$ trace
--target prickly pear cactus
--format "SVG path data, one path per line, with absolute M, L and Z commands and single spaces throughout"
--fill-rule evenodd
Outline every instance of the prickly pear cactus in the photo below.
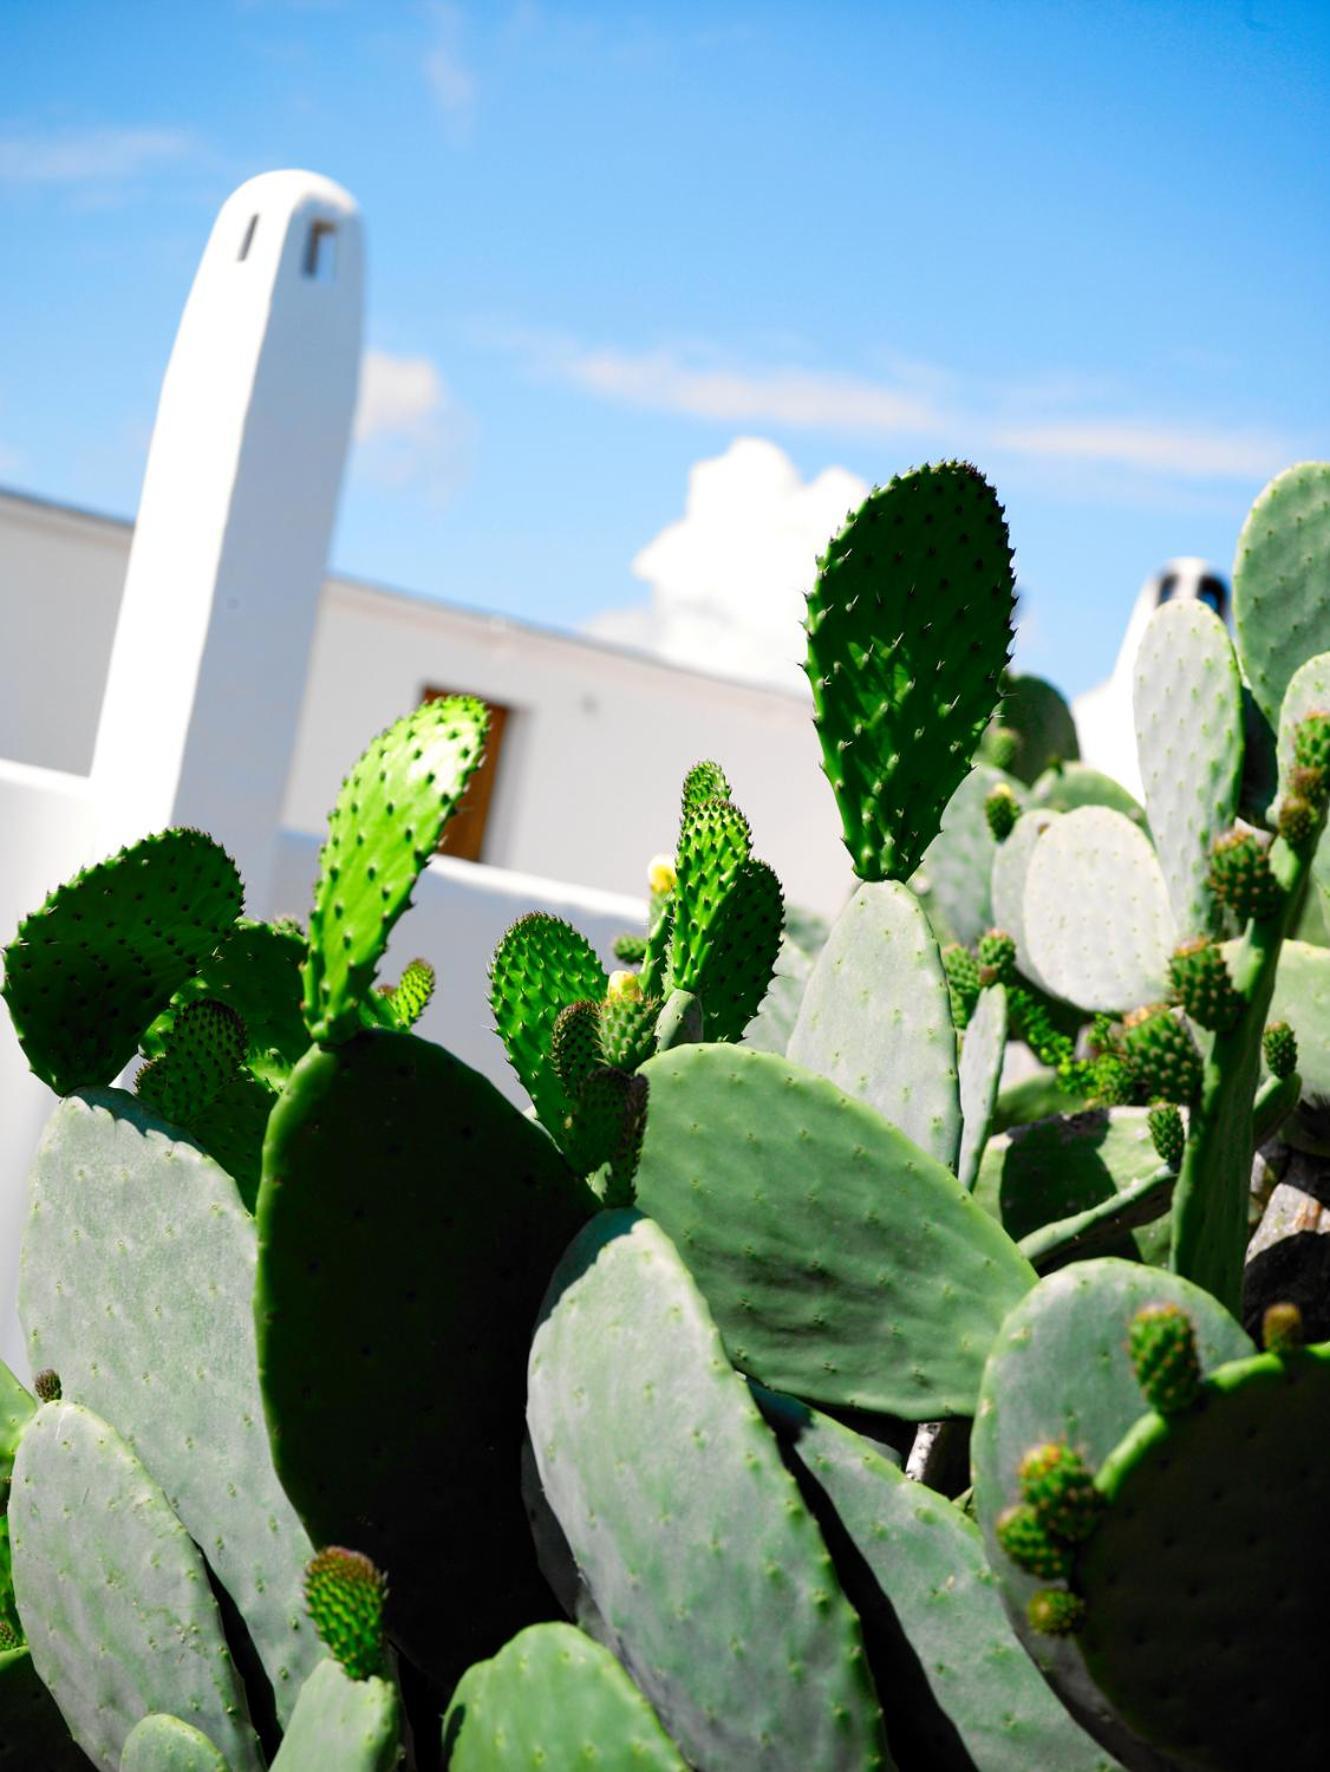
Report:
M 229 1772 L 225 1758 L 202 1732 L 177 1717 L 154 1714 L 142 1719 L 131 1732 L 126 1741 L 120 1763 L 120 1772 Z
M 1268 484 L 1251 510 L 1238 541 L 1233 578 L 1233 612 L 1238 651 L 1244 674 L 1271 728 L 1278 726 L 1283 697 L 1296 670 L 1310 656 L 1330 650 L 1330 622 L 1323 592 L 1330 569 L 1330 462 L 1304 462 L 1286 470 Z

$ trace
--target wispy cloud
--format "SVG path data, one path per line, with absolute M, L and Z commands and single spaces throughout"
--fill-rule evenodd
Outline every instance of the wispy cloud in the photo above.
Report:
M 196 138 L 182 129 L 159 127 L 122 128 L 108 127 L 56 132 L 8 133 L 0 136 L 0 182 L 17 185 L 70 186 L 115 185 L 159 166 L 189 159 L 199 150 Z
M 459 137 L 468 133 L 473 119 L 475 98 L 475 77 L 463 54 L 464 19 L 460 7 L 450 4 L 438 4 L 429 8 L 432 25 L 431 44 L 424 58 L 423 67 L 427 84 L 451 132 Z
M 522 356 L 536 375 L 577 387 L 598 398 L 651 411 L 680 414 L 747 427 L 765 426 L 843 436 L 906 437 L 943 445 L 949 452 L 1047 463 L 1084 464 L 1197 482 L 1262 479 L 1300 453 L 1293 441 L 1268 430 L 1200 424 L 1106 410 L 1104 390 L 1081 386 L 1061 378 L 1009 387 L 969 387 L 947 370 L 915 364 L 895 374 L 866 377 L 825 370 L 725 362 L 708 353 L 674 350 L 632 351 L 538 333 L 492 333 L 489 340 Z
M 426 356 L 397 355 L 380 349 L 369 349 L 364 355 L 354 429 L 360 467 L 381 484 L 394 485 L 420 481 L 436 494 L 447 493 L 458 479 L 468 426 L 435 363 Z

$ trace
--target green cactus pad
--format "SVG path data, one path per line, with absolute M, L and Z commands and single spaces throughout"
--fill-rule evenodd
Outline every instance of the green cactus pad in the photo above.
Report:
M 951 1017 L 956 1029 L 961 1032 L 967 1027 L 977 1005 L 982 985 L 978 961 L 970 951 L 956 942 L 941 949 L 940 958 L 948 987 Z
M 947 938 L 971 945 L 995 921 L 990 894 L 994 862 L 1000 847 L 992 835 L 985 811 L 986 800 L 996 786 L 1005 784 L 1023 805 L 1024 789 L 983 764 L 977 764 L 963 780 L 943 812 L 940 828 L 908 884 L 921 898 L 940 941 Z
M 707 1039 L 732 1043 L 740 1040 L 760 1007 L 773 978 L 780 949 L 784 915 L 783 892 L 775 872 L 764 862 L 747 860 L 738 867 L 716 917 L 706 957 L 697 974 L 696 992 L 702 1002 Z
M 1182 1116 L 1175 1104 L 1162 1104 L 1150 1109 L 1147 1116 L 1147 1125 L 1153 1146 L 1161 1161 L 1175 1171 L 1180 1168 L 1185 1149 L 1186 1131 Z
M 60 1370 L 65 1393 L 114 1423 L 157 1480 L 243 1616 L 273 1687 L 279 1718 L 288 1717 L 303 1678 L 322 1653 L 303 1614 L 301 1578 L 312 1548 L 273 1471 L 258 1385 L 252 1308 L 256 1255 L 256 1230 L 230 1179 L 215 1163 L 121 1091 L 84 1092 L 61 1103 L 48 1124 L 33 1164 L 18 1301 L 31 1363 Z
M 1330 1345 L 1307 1349 L 1287 1363 L 1267 1353 L 1220 1367 L 1202 1386 L 1203 1406 L 1165 1416 L 1148 1414 L 1104 1460 L 1097 1480 L 1108 1505 L 1103 1522 L 1078 1559 L 1074 1585 L 1086 1604 L 1079 1650 L 1105 1698 L 1137 1732 L 1188 1766 L 1321 1768 L 1330 1745 L 1324 1684 L 1325 1595 L 1330 1576 L 1330 1553 L 1315 1526 L 1330 1510 L 1330 1467 L 1324 1455 L 1330 1428 Z
M 973 1197 L 1002 1223 L 1009 1236 L 1018 1243 L 1043 1227 L 1088 1210 L 1140 1184 L 1157 1171 L 1161 1162 L 1149 1130 L 1147 1109 L 1134 1107 L 1097 1108 L 1022 1125 L 988 1140 Z M 1169 1231 L 1167 1218 L 1128 1233 L 1106 1252 L 1163 1265 L 1167 1258 Z
M 1330 652 L 1309 659 L 1296 671 L 1288 686 L 1280 712 L 1277 752 L 1280 793 L 1286 795 L 1295 790 L 1295 784 L 1306 777 L 1306 771 L 1298 766 L 1295 755 L 1295 737 L 1299 724 L 1310 713 L 1330 707 Z M 1330 843 L 1323 835 L 1313 856 L 1312 871 L 1324 905 L 1330 895 Z M 1323 798 L 1330 775 L 1327 771 L 1320 784 L 1320 792 L 1307 795 L 1316 805 Z M 1277 812 L 1279 803 L 1278 799 L 1267 811 L 1271 816 Z
M 597 1012 L 596 1026 L 598 1050 L 590 1069 L 600 1063 L 631 1072 L 655 1052 L 655 1025 L 661 1009 L 660 1000 L 635 994 L 611 994 Z M 563 1066 L 558 1065 L 556 1052 L 556 1066 L 567 1085 L 568 1077 Z M 587 1070 L 582 1073 L 581 1082 L 591 1073 Z
M 306 945 L 300 934 L 290 927 L 240 919 L 147 1031 L 142 1042 L 143 1055 L 153 1061 L 165 1053 L 176 1016 L 196 999 L 212 999 L 225 1005 L 238 1016 L 247 1034 L 246 1064 L 256 1079 L 278 1089 L 310 1043 L 301 1012 L 301 971 Z
M 1298 667 L 1311 656 L 1330 650 L 1330 612 L 1324 590 L 1330 574 L 1330 463 L 1304 461 L 1280 474 L 1266 486 L 1252 507 L 1238 541 L 1233 574 L 1233 610 L 1237 646 L 1244 674 L 1270 726 L 1277 726 L 1284 695 Z
M 1222 620 L 1204 603 L 1195 601 L 1166 603 L 1154 613 L 1142 639 L 1135 666 L 1134 701 L 1136 740 L 1149 820 L 1176 927 L 1184 937 L 1217 933 L 1215 907 L 1207 886 L 1211 845 L 1236 816 L 1244 752 L 1241 682 L 1231 642 Z
M 645 960 L 647 941 L 644 935 L 636 933 L 625 933 L 614 938 L 611 946 L 615 957 L 626 965 L 639 965 Z
M 732 801 L 711 798 L 687 809 L 680 830 L 677 855 L 677 883 L 674 894 L 668 977 L 670 986 L 701 994 L 701 977 L 712 951 L 719 914 L 741 868 L 751 853 L 751 835 L 747 820 Z
M 630 1204 L 633 1178 L 640 1150 L 647 1109 L 647 1084 L 645 1078 L 610 1067 L 603 1067 L 593 1072 L 583 1085 L 560 1142 L 570 1165 L 578 1175 L 589 1177 L 608 1165 L 608 1174 L 595 1184 L 606 1204 Z
M 225 1758 L 201 1731 L 176 1717 L 162 1714 L 153 1714 L 143 1718 L 132 1730 L 125 1743 L 118 1772 L 229 1772 Z
M 1033 1768 L 1057 1768 L 1059 1772 L 1110 1772 L 1112 1763 L 1072 1721 L 1045 1684 L 1012 1632 L 976 1526 L 943 1496 L 897 1471 L 871 1442 L 804 1405 L 758 1390 L 758 1401 L 778 1436 L 833 1550 L 842 1584 L 863 1621 L 869 1658 L 882 1702 L 889 1746 L 899 1765 L 937 1772 L 1032 1772 Z
M 1173 1275 L 1112 1258 L 1077 1263 L 1043 1279 L 1006 1319 L 985 1369 L 971 1446 L 975 1511 L 1016 1632 L 1073 1715 L 1127 1765 L 1162 1769 L 1162 1764 L 1120 1727 L 1085 1671 L 1076 1639 L 1042 1635 L 1031 1627 L 1026 1608 L 1040 1585 L 1002 1552 L 995 1527 L 999 1516 L 1022 1500 L 1017 1470 L 1031 1447 L 1058 1440 L 1074 1447 L 1095 1470 L 1142 1411 L 1141 1393 L 1128 1353 L 1130 1319 L 1142 1306 L 1176 1302 L 1195 1324 L 1203 1369 L 1251 1352 L 1249 1337 L 1208 1294 Z
M 666 998 L 656 1025 L 657 1052 L 670 1051 L 676 1047 L 700 1042 L 703 1037 L 703 1010 L 699 999 L 690 992 L 675 989 Z
M 1216 898 L 1231 909 L 1241 922 L 1251 918 L 1263 919 L 1273 916 L 1281 907 L 1284 893 L 1271 865 L 1268 841 L 1253 831 L 1236 828 L 1218 838 L 1212 848 L 1209 877 L 1209 885 Z
M 74 1742 L 56 1704 L 33 1668 L 30 1651 L 25 1645 L 0 1649 L 0 1772 L 88 1772 L 89 1760 Z
M 877 1114 L 830 1084 L 773 1055 L 715 1046 L 694 1046 L 652 1060 L 641 1073 L 650 1083 L 650 1110 L 636 1179 L 637 1201 L 672 1237 L 707 1299 L 735 1364 L 769 1386 L 815 1401 L 893 1413 L 914 1421 L 971 1412 L 984 1359 L 1002 1317 L 1033 1283 L 1033 1272 L 1004 1233 L 963 1190 L 953 1175 Z
M 490 1001 L 498 1031 L 511 1064 L 547 1130 L 558 1137 L 574 1104 L 554 1065 L 552 1050 L 555 1024 L 562 1010 L 581 1000 L 600 1002 L 606 994 L 608 978 L 590 943 L 569 924 L 546 913 L 532 913 L 516 921 L 499 942 L 490 965 Z
M 59 1095 L 110 1082 L 133 1057 L 148 1026 L 218 944 L 238 916 L 244 894 L 234 864 L 222 848 L 197 830 L 173 829 L 145 839 L 81 873 L 52 893 L 41 909 L 24 919 L 5 953 L 3 994 L 29 1066 Z
M 1088 807 L 1096 807 L 1115 811 L 1143 830 L 1147 824 L 1145 812 L 1131 793 L 1113 778 L 1085 764 L 1072 763 L 1046 771 L 1035 783 L 1029 793 L 1028 804 L 1033 808 L 1065 813 Z
M 189 1130 L 190 1136 L 233 1178 L 245 1209 L 252 1215 L 256 1205 L 261 1173 L 262 1150 L 268 1119 L 279 1092 L 243 1071 L 194 1117 Z
M 135 1080 L 135 1092 L 150 1112 L 187 1130 L 239 1074 L 246 1050 L 246 1032 L 240 1019 L 230 1007 L 209 998 L 196 998 L 176 1013 L 162 1055 L 140 1069 Z
M 385 1654 L 383 1616 L 387 1587 L 383 1574 L 364 1554 L 337 1546 L 327 1546 L 311 1559 L 305 1573 L 305 1603 L 317 1635 L 351 1679 L 362 1681 L 383 1673 Z
M 1035 844 L 1027 871 L 1024 904 L 1024 935 L 1036 974 L 1052 992 L 1085 1010 L 1122 1010 L 1163 996 L 1169 955 L 1177 939 L 1163 874 L 1146 836 L 1119 813 L 1090 806 L 1067 814 L 1052 823 Z
M 157 1712 L 190 1717 L 222 1751 L 232 1772 L 260 1772 L 262 1760 L 201 1557 L 155 1481 L 112 1427 L 78 1403 L 44 1404 L 24 1433 L 17 1455 L 10 1506 L 15 1588 L 35 1668 L 62 1712 L 71 1733 L 96 1766 L 115 1772 L 129 1733 L 143 1716 Z
M 1202 937 L 1180 946 L 1170 958 L 1169 973 L 1173 996 L 1193 1022 L 1205 1029 L 1215 1031 L 1231 1027 L 1241 1014 L 1243 1002 L 1233 985 L 1222 946 Z
M 270 1772 L 393 1772 L 401 1763 L 401 1705 L 395 1686 L 381 1677 L 352 1681 L 337 1663 L 325 1660 L 313 1672 L 304 1684 L 291 1721 Z
M 1027 785 L 1032 785 L 1045 771 L 1079 759 L 1079 741 L 1072 711 L 1059 691 L 1043 679 L 1032 676 L 1008 676 L 1003 686 L 1003 697 L 997 716 L 1003 730 L 1013 735 L 1015 742 L 1006 761 L 990 759 Z
M 532 1767 L 601 1772 L 686 1772 L 684 1763 L 644 1698 L 609 1651 L 570 1625 L 555 1622 L 534 1625 L 519 1633 L 494 1659 L 474 1665 L 459 1683 L 444 1721 L 444 1765 L 447 1772 L 528 1772 Z
M 550 1059 L 556 1074 L 571 1098 L 575 1097 L 592 1072 L 603 1062 L 600 1035 L 601 1005 L 587 1000 L 582 1000 L 565 1006 L 555 1018 L 550 1043 Z
M 526 1344 L 545 1282 L 559 1252 L 595 1202 L 570 1174 L 550 1139 L 477 1074 L 440 1049 L 403 1032 L 368 1031 L 337 1049 L 313 1049 L 297 1068 L 270 1120 L 258 1214 L 260 1246 L 255 1305 L 264 1400 L 276 1469 L 316 1544 L 351 1544 L 373 1559 L 389 1577 L 388 1628 L 436 1680 L 451 1683 L 477 1656 L 489 1653 L 546 1602 L 528 1536 L 518 1482 Z M 364 1424 L 352 1456 L 347 1423 Z M 445 1604 L 438 1585 L 444 1571 L 452 1600 Z
M 603 1214 L 577 1238 L 554 1277 L 531 1349 L 527 1419 L 542 1484 L 604 1621 L 608 1643 L 638 1683 L 689 1762 L 738 1772 L 864 1771 L 887 1764 L 858 1620 L 840 1593 L 827 1549 L 741 1379 L 730 1369 L 706 1305 L 661 1227 L 628 1212 Z M 738 1053 L 702 1047 L 733 1062 Z
M 1330 949 L 1287 939 L 1282 945 L 1269 1021 L 1286 1023 L 1294 1033 L 1298 1074 L 1302 1076 L 1304 1098 L 1311 1097 L 1319 1105 L 1330 1103 Z
M 995 925 L 1009 932 L 1016 942 L 1018 970 L 1035 984 L 1041 983 L 1029 957 L 1024 925 L 1024 903 L 1026 878 L 1035 844 L 1058 815 L 1046 808 L 1023 812 L 1004 843 L 999 845 L 993 858 L 990 879 L 990 897 L 992 916 Z
M 402 718 L 373 741 L 345 780 L 331 815 L 309 926 L 309 945 L 304 971 L 304 1015 L 311 1039 L 333 1043 L 351 1036 L 360 1024 L 359 1005 L 368 995 L 392 929 L 407 906 L 417 878 L 438 847 L 440 837 L 482 755 L 489 722 L 484 704 L 465 695 L 433 700 Z
M 730 796 L 730 787 L 723 770 L 713 761 L 698 762 L 688 772 L 684 780 L 681 798 L 681 809 L 683 817 L 709 800 L 728 800 Z
M 969 464 L 954 462 L 920 468 L 871 493 L 829 545 L 807 603 L 808 665 L 824 768 L 838 801 L 845 843 L 860 879 L 907 878 L 938 831 L 944 808 L 967 772 L 996 704 L 1011 642 L 1015 598 L 1010 546 L 1001 505 L 987 481 Z
M 947 982 L 932 931 L 912 891 L 896 881 L 861 883 L 837 920 L 813 968 L 788 1047 L 789 1060 L 824 1077 L 874 1109 L 944 1167 L 956 1164 L 961 1132 L 956 1043 Z
M 396 986 L 379 988 L 389 1017 L 387 1023 L 375 1022 L 370 1025 L 388 1025 L 404 1031 L 413 1028 L 424 1013 L 434 994 L 436 979 L 434 967 L 426 960 L 418 957 L 407 964 Z
M 974 1188 L 996 1104 L 1005 1054 L 1008 1030 L 1007 995 L 1004 985 L 996 984 L 983 989 L 963 1039 L 959 1069 L 959 1088 L 963 1130 L 956 1172 L 961 1185 L 968 1191 Z

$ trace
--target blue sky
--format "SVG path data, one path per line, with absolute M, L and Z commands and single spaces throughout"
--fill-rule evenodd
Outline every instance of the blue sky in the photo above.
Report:
M 213 212 L 230 189 L 258 170 L 304 163 L 343 181 L 365 209 L 371 253 L 367 337 L 376 365 L 333 551 L 344 570 L 544 622 L 575 627 L 647 594 L 631 563 L 683 510 L 689 470 L 747 436 L 777 444 L 805 480 L 835 466 L 869 483 L 920 460 L 965 453 L 987 469 L 1007 503 L 1025 596 L 1022 661 L 1077 691 L 1106 673 L 1140 579 L 1172 553 L 1202 553 L 1227 568 L 1244 511 L 1266 477 L 1293 458 L 1330 453 L 1330 7 L 1277 0 L 922 4 L 500 4 L 7 0 L 0 127 L 0 482 L 121 514 L 134 511 L 161 370 Z M 714 513 L 691 554 L 719 621 L 750 550 L 742 527 L 717 537 Z

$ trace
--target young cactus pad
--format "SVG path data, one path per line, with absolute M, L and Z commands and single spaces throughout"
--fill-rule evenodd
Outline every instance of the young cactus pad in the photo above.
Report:
M 409 1034 L 376 1029 L 336 1048 L 312 1050 L 297 1068 L 271 1116 L 258 1214 L 260 1245 L 255 1300 L 261 1381 L 276 1470 L 316 1544 L 351 1544 L 389 1576 L 388 1629 L 433 1678 L 451 1684 L 475 1658 L 492 1652 L 546 1600 L 527 1531 L 519 1485 L 526 1352 L 541 1293 L 559 1253 L 596 1204 L 547 1137 L 480 1076 L 446 1052 Z M 347 1423 L 364 1423 L 362 1439 L 348 1448 Z M 456 1603 L 440 1598 L 440 1570 Z
M 305 1602 L 318 1637 L 352 1680 L 362 1681 L 384 1672 L 385 1648 L 383 1624 L 386 1584 L 382 1573 L 364 1554 L 337 1546 L 327 1546 L 311 1559 L 305 1571 Z
M 1015 597 L 1010 545 L 1002 509 L 992 488 L 970 464 L 952 462 L 918 469 L 873 492 L 830 543 L 807 604 L 808 670 L 824 766 L 841 814 L 845 843 L 860 879 L 908 878 L 939 828 L 944 807 L 966 774 L 998 699 L 1011 641 Z
M 155 1713 L 145 1717 L 134 1727 L 126 1741 L 119 1765 L 119 1772 L 229 1772 L 225 1758 L 201 1731 L 177 1717 Z
M 530 1351 L 528 1425 L 542 1484 L 603 1619 L 608 1644 L 631 1673 L 690 1763 L 741 1772 L 870 1772 L 887 1764 L 858 1620 L 836 1583 L 827 1549 L 741 1379 L 730 1369 L 702 1298 L 665 1232 L 633 1212 L 601 1214 L 573 1244 L 552 1281 Z M 735 1704 L 736 1679 L 745 1699 Z
M 444 1721 L 444 1763 L 448 1772 L 528 1772 L 531 1767 L 602 1769 L 606 1772 L 686 1772 L 685 1765 L 648 1704 L 611 1652 L 569 1624 L 539 1623 L 519 1633 L 491 1660 L 475 1664 L 459 1683 Z
M 659 1056 L 642 1069 L 651 1090 L 647 1127 L 636 1178 L 637 1203 L 671 1235 L 707 1300 L 735 1364 L 770 1387 L 828 1404 L 890 1412 L 915 1420 L 972 1412 L 984 1359 L 1004 1314 L 1033 1285 L 1033 1271 L 997 1224 L 965 1193 L 954 1176 L 871 1109 L 775 1055 L 703 1044 Z
M 545 1128 L 557 1139 L 573 1107 L 573 1098 L 560 1076 L 553 1057 L 554 1027 L 562 1011 L 578 1001 L 602 1002 L 609 984 L 605 970 L 586 938 L 564 921 L 544 913 L 532 913 L 518 920 L 500 940 L 490 965 L 490 1001 L 496 1025 L 511 1064 Z
M 304 1015 L 312 1040 L 335 1043 L 350 1036 L 359 1025 L 359 1006 L 369 991 L 392 929 L 408 903 L 418 876 L 431 858 L 482 754 L 489 719 L 484 704 L 468 696 L 453 696 L 431 701 L 403 718 L 374 740 L 345 781 L 331 815 L 309 927 L 309 946 L 304 972 Z
M 325 1660 L 315 1669 L 303 1686 L 290 1723 L 270 1772 L 393 1772 L 402 1765 L 401 1741 L 402 1727 L 401 1704 L 395 1684 L 376 1675 L 353 1681 L 335 1661 Z
M 1254 504 L 1238 540 L 1233 577 L 1234 623 L 1240 660 L 1256 701 L 1272 728 L 1277 726 L 1284 694 L 1296 670 L 1310 656 L 1330 649 L 1330 612 L 1324 590 L 1330 571 L 1330 462 L 1303 462 L 1284 471 L 1268 484 Z
M 58 1094 L 111 1082 L 134 1055 L 146 1029 L 224 937 L 240 911 L 244 893 L 233 861 L 212 839 L 193 829 L 172 829 L 135 844 L 79 874 L 51 894 L 42 908 L 24 919 L 4 955 L 4 995 L 17 1036 L 33 1071 Z
M 35 1667 L 58 1704 L 72 1735 L 97 1767 L 116 1768 L 131 1729 L 147 1713 L 185 1714 L 224 1753 L 230 1772 L 260 1772 L 262 1760 L 201 1557 L 158 1485 L 113 1428 L 79 1404 L 63 1402 L 44 1406 L 24 1433 L 15 1466 L 10 1508 L 15 1588 Z

